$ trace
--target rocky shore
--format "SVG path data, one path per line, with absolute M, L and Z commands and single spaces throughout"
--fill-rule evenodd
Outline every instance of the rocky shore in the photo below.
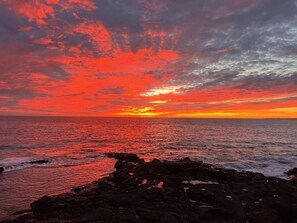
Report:
M 297 223 L 297 185 L 296 180 L 289 181 L 273 177 L 266 177 L 262 174 L 249 172 L 238 172 L 234 170 L 217 168 L 202 162 L 192 161 L 187 158 L 175 161 L 166 161 L 154 160 L 150 162 L 145 162 L 133 154 L 122 154 L 112 153 L 107 155 L 118 160 L 115 165 L 116 171 L 106 177 L 87 185 L 75 188 L 69 193 L 53 196 L 45 196 L 31 204 L 31 210 L 15 213 L 19 215 L 16 219 L 5 221 L 7 223 L 19 223 L 36 222 L 40 223 L 67 222 L 160 222 L 164 223 L 187 222 L 200 222 L 269 223 L 284 222 Z

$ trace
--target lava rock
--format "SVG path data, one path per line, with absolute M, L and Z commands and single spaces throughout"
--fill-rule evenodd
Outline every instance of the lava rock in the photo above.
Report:
M 59 209 L 58 205 L 55 201 L 53 197 L 45 196 L 43 196 L 43 197 L 36 201 L 31 204 L 31 209 L 37 219 L 46 219 L 56 217 L 59 215 Z
M 123 161 L 123 160 L 131 162 L 138 161 L 139 161 L 139 157 L 135 154 L 127 153 L 107 153 L 107 156 L 111 158 L 115 158 L 115 159 Z
M 247 222 L 252 223 L 269 222 L 273 223 L 284 222 L 297 222 L 297 186 L 290 181 L 272 177 L 265 177 L 264 175 L 251 172 L 238 172 L 234 170 L 218 168 L 205 163 L 185 159 L 174 161 L 166 161 L 154 160 L 150 162 L 145 162 L 134 154 L 111 153 L 107 156 L 118 159 L 115 172 L 106 177 L 87 185 L 76 188 L 72 192 L 54 196 L 45 196 L 31 204 L 31 211 L 7 223 L 52 222 L 133 222 L 137 223 L 146 222 L 226 222 Z
M 285 173 L 288 175 L 291 176 L 297 176 L 297 168 L 294 168 L 292 169 Z
M 43 164 L 48 163 L 51 161 L 49 160 L 34 160 L 26 163 L 31 164 Z

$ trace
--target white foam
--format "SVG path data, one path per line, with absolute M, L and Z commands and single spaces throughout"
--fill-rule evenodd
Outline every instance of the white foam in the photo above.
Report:
M 187 192 L 187 190 L 190 188 L 188 187 L 184 187 L 184 191 Z
M 5 165 L 3 166 L 10 165 L 15 165 L 23 163 L 29 162 L 35 159 L 33 158 L 35 157 L 10 157 L 12 158 L 7 158 L 0 160 L 0 165 Z
M 218 182 L 206 181 L 195 180 L 192 180 L 188 181 L 182 181 L 182 183 L 187 184 L 197 185 L 202 184 L 220 184 Z
M 4 169 L 4 172 L 9 172 L 11 171 L 24 169 L 29 167 L 38 166 L 43 166 L 47 164 L 48 163 L 40 163 L 42 164 L 36 163 L 29 163 L 33 161 L 44 160 L 48 160 L 47 158 L 41 157 L 33 157 L 29 156 L 31 157 L 15 157 L 7 158 L 0 160 L 0 167 L 1 165 Z
M 71 154 L 70 156 L 65 155 L 59 156 L 52 156 L 48 157 L 42 156 L 33 156 L 17 157 L 13 157 L 7 158 L 0 160 L 0 166 L 4 168 L 4 172 L 14 171 L 15 170 L 19 170 L 31 167 L 46 168 L 52 168 L 67 167 L 83 165 L 95 162 L 101 161 L 102 159 L 106 159 L 106 157 L 102 154 L 99 155 L 95 157 L 90 157 L 86 156 L 79 158 L 77 158 Z M 33 161 L 39 161 L 41 160 L 48 160 L 51 162 L 40 163 L 36 162 L 30 163 Z

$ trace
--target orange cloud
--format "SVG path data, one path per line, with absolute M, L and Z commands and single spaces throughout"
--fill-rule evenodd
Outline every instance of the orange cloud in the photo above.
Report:
M 121 52 L 116 55 L 112 57 L 95 58 L 93 57 L 59 57 L 55 60 L 60 63 L 65 64 L 65 69 L 74 74 L 86 73 L 91 74 L 122 74 L 126 75 L 131 74 L 138 74 L 138 75 L 146 73 L 150 71 L 161 70 L 177 60 L 178 56 L 174 51 L 161 51 L 157 53 L 154 53 L 147 49 L 144 49 L 134 53 L 132 52 Z
M 157 112 L 154 107 L 149 106 L 147 107 L 137 107 L 129 106 L 122 109 L 122 112 L 117 113 L 116 115 L 124 116 L 149 117 L 153 117 L 163 115 L 169 113 L 167 112 Z
M 100 50 L 102 53 L 102 55 L 108 55 L 113 52 L 113 43 L 110 35 L 108 31 L 104 26 L 104 25 L 98 22 L 95 22 L 91 23 L 87 21 L 83 22 L 78 25 L 74 27 L 72 31 L 87 35 L 91 38 L 90 39 L 94 44 L 96 48 L 96 50 Z
M 35 22 L 39 25 L 46 25 L 46 18 L 54 18 L 57 10 L 71 11 L 76 9 L 91 10 L 96 8 L 92 0 L 86 0 L 82 1 L 74 0 L 35 0 L 17 1 L 3 0 L 1 3 L 8 5 L 11 10 L 16 14 L 20 16 L 25 16 L 29 22 Z M 56 8 L 55 6 L 60 6 Z

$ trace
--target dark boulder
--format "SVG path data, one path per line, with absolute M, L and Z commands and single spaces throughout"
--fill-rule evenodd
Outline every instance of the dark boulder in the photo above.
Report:
M 26 163 L 31 164 L 43 164 L 51 162 L 49 161 L 51 160 L 47 160 L 41 159 L 43 160 L 34 160 Z
M 31 210 L 33 211 L 34 215 L 37 219 L 48 219 L 56 217 L 59 215 L 59 206 L 58 204 L 53 197 L 45 196 L 36 201 L 31 204 Z
M 4 167 L 0 167 L 0 173 L 4 172 Z
M 125 153 L 107 153 L 106 155 L 111 158 L 114 158 L 121 161 L 135 162 L 139 161 L 139 157 L 135 154 Z
M 296 167 L 286 172 L 287 175 L 292 176 L 297 176 L 297 168 Z

